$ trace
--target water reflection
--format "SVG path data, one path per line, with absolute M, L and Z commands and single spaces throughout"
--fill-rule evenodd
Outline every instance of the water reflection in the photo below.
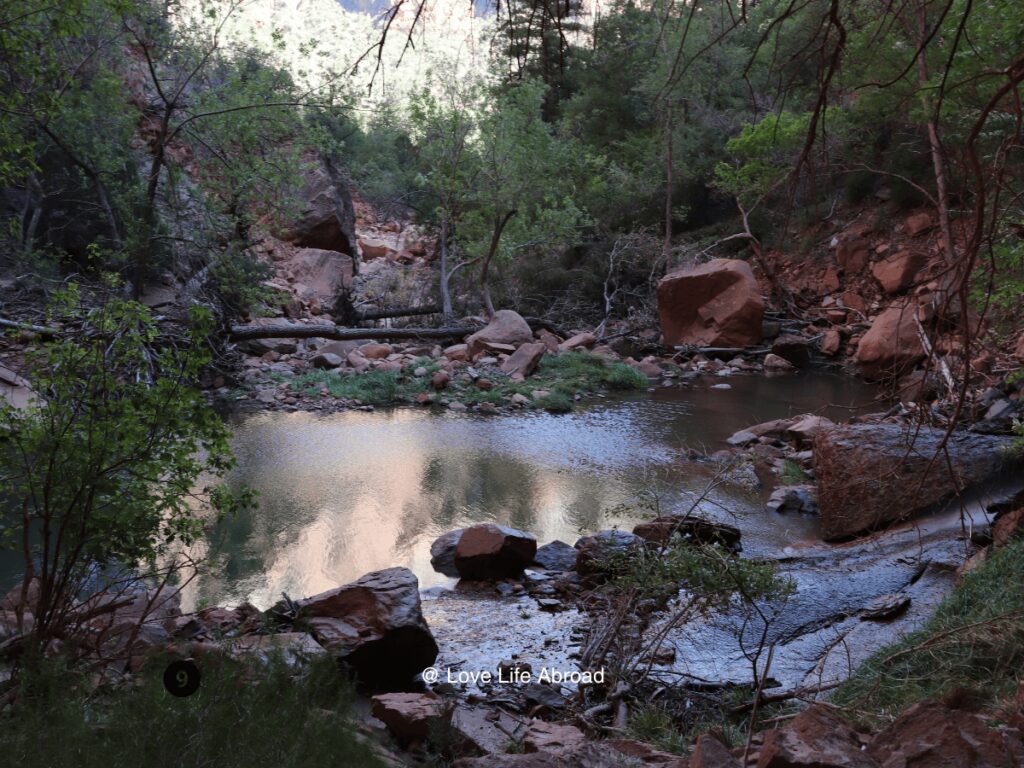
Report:
M 807 374 L 785 379 L 731 378 L 732 390 L 710 390 L 705 382 L 690 390 L 662 390 L 630 399 L 605 402 L 566 416 L 531 413 L 500 417 L 447 414 L 440 416 L 412 409 L 320 416 L 308 414 L 260 414 L 233 418 L 234 445 L 239 465 L 230 482 L 251 485 L 261 493 L 259 510 L 219 524 L 207 541 L 210 565 L 187 589 L 186 602 L 231 604 L 246 600 L 266 608 L 285 592 L 296 598 L 328 589 L 376 569 L 398 565 L 411 567 L 425 587 L 449 582 L 429 566 L 429 545 L 440 533 L 486 519 L 532 532 L 542 543 L 558 538 L 571 543 L 582 532 L 633 523 L 608 512 L 653 483 L 663 484 L 670 504 L 687 487 L 698 489 L 707 480 L 682 461 L 681 450 L 699 444 L 714 448 L 729 433 L 757 421 L 821 409 L 822 403 L 864 403 L 871 391 L 845 378 Z M 758 501 L 726 489 L 711 499 L 723 508 L 757 516 L 754 526 L 787 539 L 807 535 L 807 521 L 766 519 Z

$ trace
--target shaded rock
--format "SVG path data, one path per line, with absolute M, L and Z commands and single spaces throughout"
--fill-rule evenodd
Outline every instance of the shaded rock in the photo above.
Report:
M 289 240 L 301 246 L 352 255 L 356 254 L 355 215 L 353 203 L 342 174 L 328 159 L 321 159 L 303 172 L 298 198 L 301 206 L 298 217 L 283 235 L 283 239 Z
M 582 575 L 590 575 L 603 571 L 605 561 L 610 558 L 627 555 L 642 545 L 643 539 L 633 533 L 617 530 L 603 530 L 591 535 L 582 537 L 574 544 L 577 551 L 575 570 Z
M 669 273 L 658 282 L 657 292 L 659 320 L 665 345 L 744 346 L 757 344 L 761 340 L 764 305 L 758 285 L 748 264 L 744 260 L 716 259 L 707 263 Z
M 914 284 L 920 271 L 927 263 L 927 255 L 922 252 L 900 251 L 887 259 L 876 263 L 872 267 L 872 273 L 887 293 L 893 294 L 902 292 Z
M 893 424 L 862 424 L 835 427 L 820 431 L 814 439 L 814 464 L 822 522 L 822 537 L 827 540 L 842 539 L 908 517 L 989 478 L 1014 461 L 1008 450 L 1011 444 L 1009 439 L 955 431 L 946 444 L 949 462 L 955 475 L 951 477 L 945 456 L 934 460 L 945 431 L 931 428 L 909 429 Z
M 554 711 L 562 709 L 566 706 L 566 698 L 553 686 L 535 682 L 530 682 L 523 688 L 523 695 L 528 703 L 541 706 Z
M 237 658 L 254 658 L 265 664 L 278 657 L 290 666 L 297 666 L 308 658 L 327 652 L 310 634 L 303 632 L 288 632 L 268 635 L 245 635 L 232 639 L 229 645 L 230 653 Z
M 559 540 L 555 540 L 538 548 L 534 556 L 534 562 L 549 571 L 570 571 L 574 569 L 576 564 L 577 552 L 575 548 Z
M 387 686 L 406 684 L 437 658 L 438 647 L 422 615 L 417 579 L 409 569 L 397 567 L 370 573 L 351 583 L 299 601 L 299 620 L 308 627 L 319 642 L 354 670 L 362 682 Z
M 781 513 L 796 512 L 807 514 L 818 514 L 817 494 L 815 487 L 810 485 L 788 485 L 779 487 L 773 491 L 767 503 L 767 508 L 772 511 Z
M 462 758 L 455 761 L 454 768 L 624 768 L 631 765 L 624 754 L 603 743 L 589 742 L 575 749 L 556 752 L 540 752 L 521 754 L 493 754 L 482 757 Z M 685 768 L 686 762 L 681 757 L 678 763 L 669 765 L 673 768 Z M 634 766 L 643 764 L 635 761 Z
M 364 372 L 369 369 L 370 363 L 368 359 L 358 350 L 354 350 L 346 356 L 347 363 L 358 373 Z
M 809 340 L 802 336 L 788 334 L 779 337 L 772 343 L 772 353 L 784 359 L 796 367 L 803 367 L 809 364 L 811 359 L 811 345 Z
M 396 251 L 388 241 L 380 238 L 363 237 L 358 240 L 360 250 L 364 259 L 369 260 L 381 258 L 387 258 L 396 255 Z
M 593 333 L 588 332 L 584 332 L 575 335 L 558 344 L 558 351 L 564 352 L 571 351 L 581 348 L 591 349 L 596 343 L 596 338 Z
M 525 532 L 489 523 L 469 527 L 462 532 L 455 549 L 454 565 L 461 577 L 472 580 L 495 580 L 520 575 L 524 568 L 532 562 L 537 550 L 537 540 Z
M 601 745 L 612 749 L 624 756 L 635 760 L 644 766 L 666 766 L 670 768 L 687 768 L 688 763 L 685 758 L 666 752 L 657 749 L 648 744 L 634 740 L 633 739 L 610 739 L 603 741 Z
M 952 709 L 933 701 L 916 704 L 903 713 L 887 728 L 875 736 L 868 747 L 868 753 L 884 768 L 991 768 L 1019 765 L 1023 755 L 998 731 L 987 726 L 978 714 Z
M 484 764 L 470 761 L 466 765 L 484 765 L 501 764 L 490 762 L 503 756 L 510 742 L 519 740 L 525 730 L 522 723 L 504 712 L 486 707 L 460 705 L 455 708 L 452 714 L 450 724 L 461 750 L 486 756 Z M 458 760 L 457 765 L 464 764 Z
M 372 696 L 372 715 L 384 723 L 393 736 L 402 744 L 427 739 L 434 724 L 440 721 L 445 712 L 444 702 L 433 693 L 389 693 Z
M 888 620 L 900 615 L 909 608 L 911 601 L 910 596 L 902 593 L 894 593 L 877 596 L 865 606 L 861 614 L 862 620 Z
M 21 377 L 5 366 L 0 365 L 0 399 L 4 400 L 12 407 L 19 410 L 27 408 L 33 403 L 35 396 L 28 381 Z
M 740 768 L 740 763 L 718 739 L 708 734 L 702 734 L 698 738 L 690 758 L 690 768 Z
M 726 441 L 730 446 L 745 446 L 756 442 L 759 440 L 759 436 L 750 430 L 740 430 L 729 437 Z
M 801 713 L 784 728 L 768 731 L 765 735 L 757 764 L 757 768 L 878 768 L 878 763 L 862 751 L 860 741 L 856 734 L 844 721 L 831 711 L 820 705 L 815 705 Z
M 319 348 L 318 353 L 331 354 L 338 356 L 343 360 L 347 359 L 348 354 L 358 348 L 357 342 L 353 341 L 332 341 Z
M 870 328 L 859 341 L 854 358 L 864 376 L 871 379 L 879 379 L 897 376 L 911 369 L 926 357 L 918 333 L 915 307 L 906 303 L 895 303 L 885 310 L 874 319 Z
M 842 337 L 839 331 L 834 329 L 830 329 L 825 332 L 819 344 L 819 349 L 823 355 L 830 356 L 836 355 L 840 350 L 842 346 Z
M 904 224 L 904 230 L 907 236 L 912 237 L 916 237 L 933 228 L 935 223 L 930 213 L 926 212 L 919 212 L 906 217 Z
M 797 418 L 785 431 L 786 436 L 797 441 L 800 444 L 810 444 L 816 435 L 821 431 L 835 426 L 834 422 L 825 417 L 809 414 Z
M 512 350 L 520 345 L 527 344 L 533 341 L 533 334 L 525 320 L 517 313 L 511 310 L 497 310 L 487 326 L 471 335 L 466 340 L 468 357 L 472 358 L 488 349 L 488 345 L 498 344 L 511 346 Z
M 669 515 L 650 521 L 637 524 L 633 529 L 633 534 L 646 541 L 660 544 L 668 541 L 672 535 L 680 536 L 683 540 L 701 544 L 719 544 L 730 550 L 738 550 L 741 537 L 740 529 L 730 525 L 711 521 L 688 515 Z
M 443 354 L 448 360 L 455 361 L 467 361 L 469 358 L 467 344 L 457 344 L 448 347 L 443 350 Z
M 998 547 L 1005 546 L 1013 539 L 1020 536 L 1024 531 L 1024 507 L 1001 515 L 996 520 L 992 528 L 992 533 L 993 543 Z
M 435 571 L 451 577 L 457 578 L 459 573 L 455 565 L 455 553 L 458 542 L 465 529 L 456 529 L 442 535 L 433 542 L 430 549 L 432 566 Z
M 368 343 L 359 347 L 359 351 L 367 360 L 383 360 L 392 354 L 393 349 L 389 344 L 373 343 Z
M 541 342 L 533 342 L 522 345 L 502 363 L 501 370 L 513 378 L 524 378 L 532 374 L 541 359 L 547 350 L 546 346 Z
M 866 239 L 858 237 L 841 241 L 836 247 L 836 257 L 839 268 L 848 276 L 857 274 L 863 271 L 871 259 L 871 243 Z
M 549 723 L 542 720 L 534 720 L 529 724 L 523 740 L 524 751 L 528 753 L 535 752 L 560 752 L 575 749 L 585 744 L 586 738 L 582 731 L 574 726 L 565 724 Z
M 310 359 L 314 368 L 323 369 L 334 369 L 340 367 L 344 361 L 338 355 L 330 353 L 320 352 Z
M 447 388 L 451 379 L 451 375 L 446 370 L 437 370 L 431 377 L 431 385 L 434 390 L 441 390 Z
M 791 370 L 795 367 L 789 361 L 773 353 L 768 353 L 764 359 L 764 366 L 766 370 L 785 371 Z

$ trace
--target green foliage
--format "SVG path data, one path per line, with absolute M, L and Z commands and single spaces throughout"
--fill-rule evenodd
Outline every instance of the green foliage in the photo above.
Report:
M 346 767 L 371 768 L 382 765 L 368 744 L 358 738 L 349 716 L 351 692 L 332 657 L 325 655 L 295 669 L 276 658 L 254 672 L 228 661 L 201 666 L 202 680 L 199 690 L 190 697 L 176 698 L 166 692 L 161 679 L 163 664 L 153 661 L 134 683 L 92 692 L 88 680 L 51 663 L 21 679 L 17 706 L 0 728 L 0 750 L 12 764 L 42 768 L 74 765 L 83 768 L 115 768 L 144 765 L 156 768 L 248 768 L 259 765 L 305 768 L 338 766 L 340 754 Z
M 790 459 L 784 459 L 782 470 L 780 477 L 782 484 L 789 485 L 801 484 L 807 481 L 808 477 L 798 463 Z
M 939 697 L 955 689 L 967 689 L 974 692 L 979 702 L 991 704 L 1015 692 L 1024 655 L 1024 540 L 1017 539 L 993 553 L 978 567 L 967 573 L 924 626 L 899 642 L 880 651 L 863 663 L 854 676 L 836 691 L 833 701 L 870 717 L 884 718 L 896 714 L 917 701 Z
M 28 353 L 27 372 L 37 397 L 28 409 L 19 411 L 0 403 L 0 452 L 0 496 L 22 500 L 22 508 L 8 510 L 3 522 L 8 541 L 27 541 L 24 570 L 40 579 L 45 595 L 37 613 L 34 630 L 43 640 L 62 616 L 64 603 L 77 594 L 95 566 L 152 567 L 178 543 L 191 544 L 201 535 L 203 506 L 224 514 L 252 501 L 249 492 L 233 495 L 211 485 L 196 493 L 197 481 L 204 473 L 215 479 L 233 467 L 226 428 L 194 386 L 209 357 L 205 337 L 211 328 L 210 314 L 194 308 L 188 335 L 180 346 L 158 343 L 158 329 L 147 307 L 110 295 L 99 305 L 91 305 L 74 284 L 56 295 L 47 322 L 74 331 L 61 334 Z

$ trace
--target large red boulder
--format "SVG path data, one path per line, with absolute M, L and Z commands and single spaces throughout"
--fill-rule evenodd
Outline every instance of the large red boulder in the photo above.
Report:
M 502 363 L 501 370 L 514 379 L 522 379 L 532 374 L 547 350 L 546 345 L 542 342 L 534 342 L 522 345 Z
M 388 687 L 407 685 L 420 671 L 434 663 L 438 653 L 438 647 L 422 614 L 417 577 L 406 568 L 396 567 L 366 574 L 354 582 L 299 601 L 299 621 L 310 629 L 317 641 L 355 671 L 361 681 Z
M 882 379 L 898 376 L 912 368 L 926 356 L 920 340 L 916 315 L 916 305 L 904 301 L 893 304 L 876 317 L 869 329 L 860 340 L 855 355 L 855 360 L 864 376 L 871 379 Z
M 495 580 L 517 576 L 532 562 L 537 550 L 537 540 L 525 532 L 485 522 L 468 528 L 462 532 L 455 547 L 454 565 L 461 578 L 473 580 Z
M 939 451 L 946 431 L 932 428 L 907 428 L 897 424 L 859 424 L 820 429 L 814 437 L 813 448 L 815 477 L 818 483 L 818 499 L 821 515 L 821 536 L 826 540 L 843 539 L 911 516 L 995 475 L 1008 467 L 1012 461 L 1012 439 L 955 431 Z
M 517 312 L 510 310 L 497 310 L 487 326 L 466 338 L 467 352 L 470 358 L 489 349 L 491 345 L 509 345 L 514 348 L 533 341 L 533 334 L 527 322 Z
M 861 750 L 861 745 L 856 733 L 834 712 L 820 705 L 815 705 L 797 715 L 786 727 L 766 732 L 757 764 L 757 768 L 878 768 L 878 763 L 870 756 Z
M 668 274 L 660 280 L 657 289 L 659 320 L 665 344 L 738 347 L 757 344 L 761 341 L 764 304 L 758 285 L 748 264 L 742 260 L 716 259 L 701 265 L 685 268 Z
M 888 728 L 876 735 L 867 750 L 883 768 L 989 768 L 1021 765 L 1024 758 L 1018 731 L 1002 732 L 988 726 L 980 716 L 966 711 L 952 709 L 938 702 L 924 702 L 913 706 L 901 714 Z
M 927 262 L 927 255 L 919 251 L 904 251 L 899 252 L 885 260 L 875 263 L 872 267 L 872 273 L 887 293 L 894 294 L 904 291 L 916 282 L 918 275 Z

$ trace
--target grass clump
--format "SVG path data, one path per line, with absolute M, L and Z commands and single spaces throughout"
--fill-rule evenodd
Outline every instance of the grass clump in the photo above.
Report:
M 603 388 L 618 390 L 642 389 L 648 387 L 648 380 L 644 375 L 626 364 L 599 355 L 578 351 L 555 355 L 547 355 L 541 359 L 532 389 L 540 388 L 536 384 L 556 385 L 562 390 L 582 393 L 598 391 Z
M 790 459 L 784 459 L 780 477 L 782 484 L 787 485 L 795 485 L 804 483 L 808 481 L 808 477 L 799 464 Z
M 91 692 L 86 678 L 51 663 L 21 682 L 16 706 L 0 725 L 0 751 L 7 764 L 25 767 L 128 768 L 249 768 L 267 764 L 282 768 L 336 768 L 341 763 L 356 768 L 384 766 L 369 746 L 358 739 L 347 715 L 352 690 L 331 658 L 323 656 L 296 670 L 278 659 L 249 672 L 239 664 L 226 662 L 201 667 L 202 683 L 197 693 L 183 699 L 169 695 L 160 679 L 165 664 L 154 664 L 130 685 Z
M 833 699 L 836 704 L 881 717 L 894 715 L 916 702 L 966 689 L 972 692 L 972 698 L 981 706 L 993 705 L 1016 690 L 1024 658 L 1024 540 L 1017 540 L 996 551 L 982 564 L 966 575 L 923 628 L 871 657 L 836 692 Z

